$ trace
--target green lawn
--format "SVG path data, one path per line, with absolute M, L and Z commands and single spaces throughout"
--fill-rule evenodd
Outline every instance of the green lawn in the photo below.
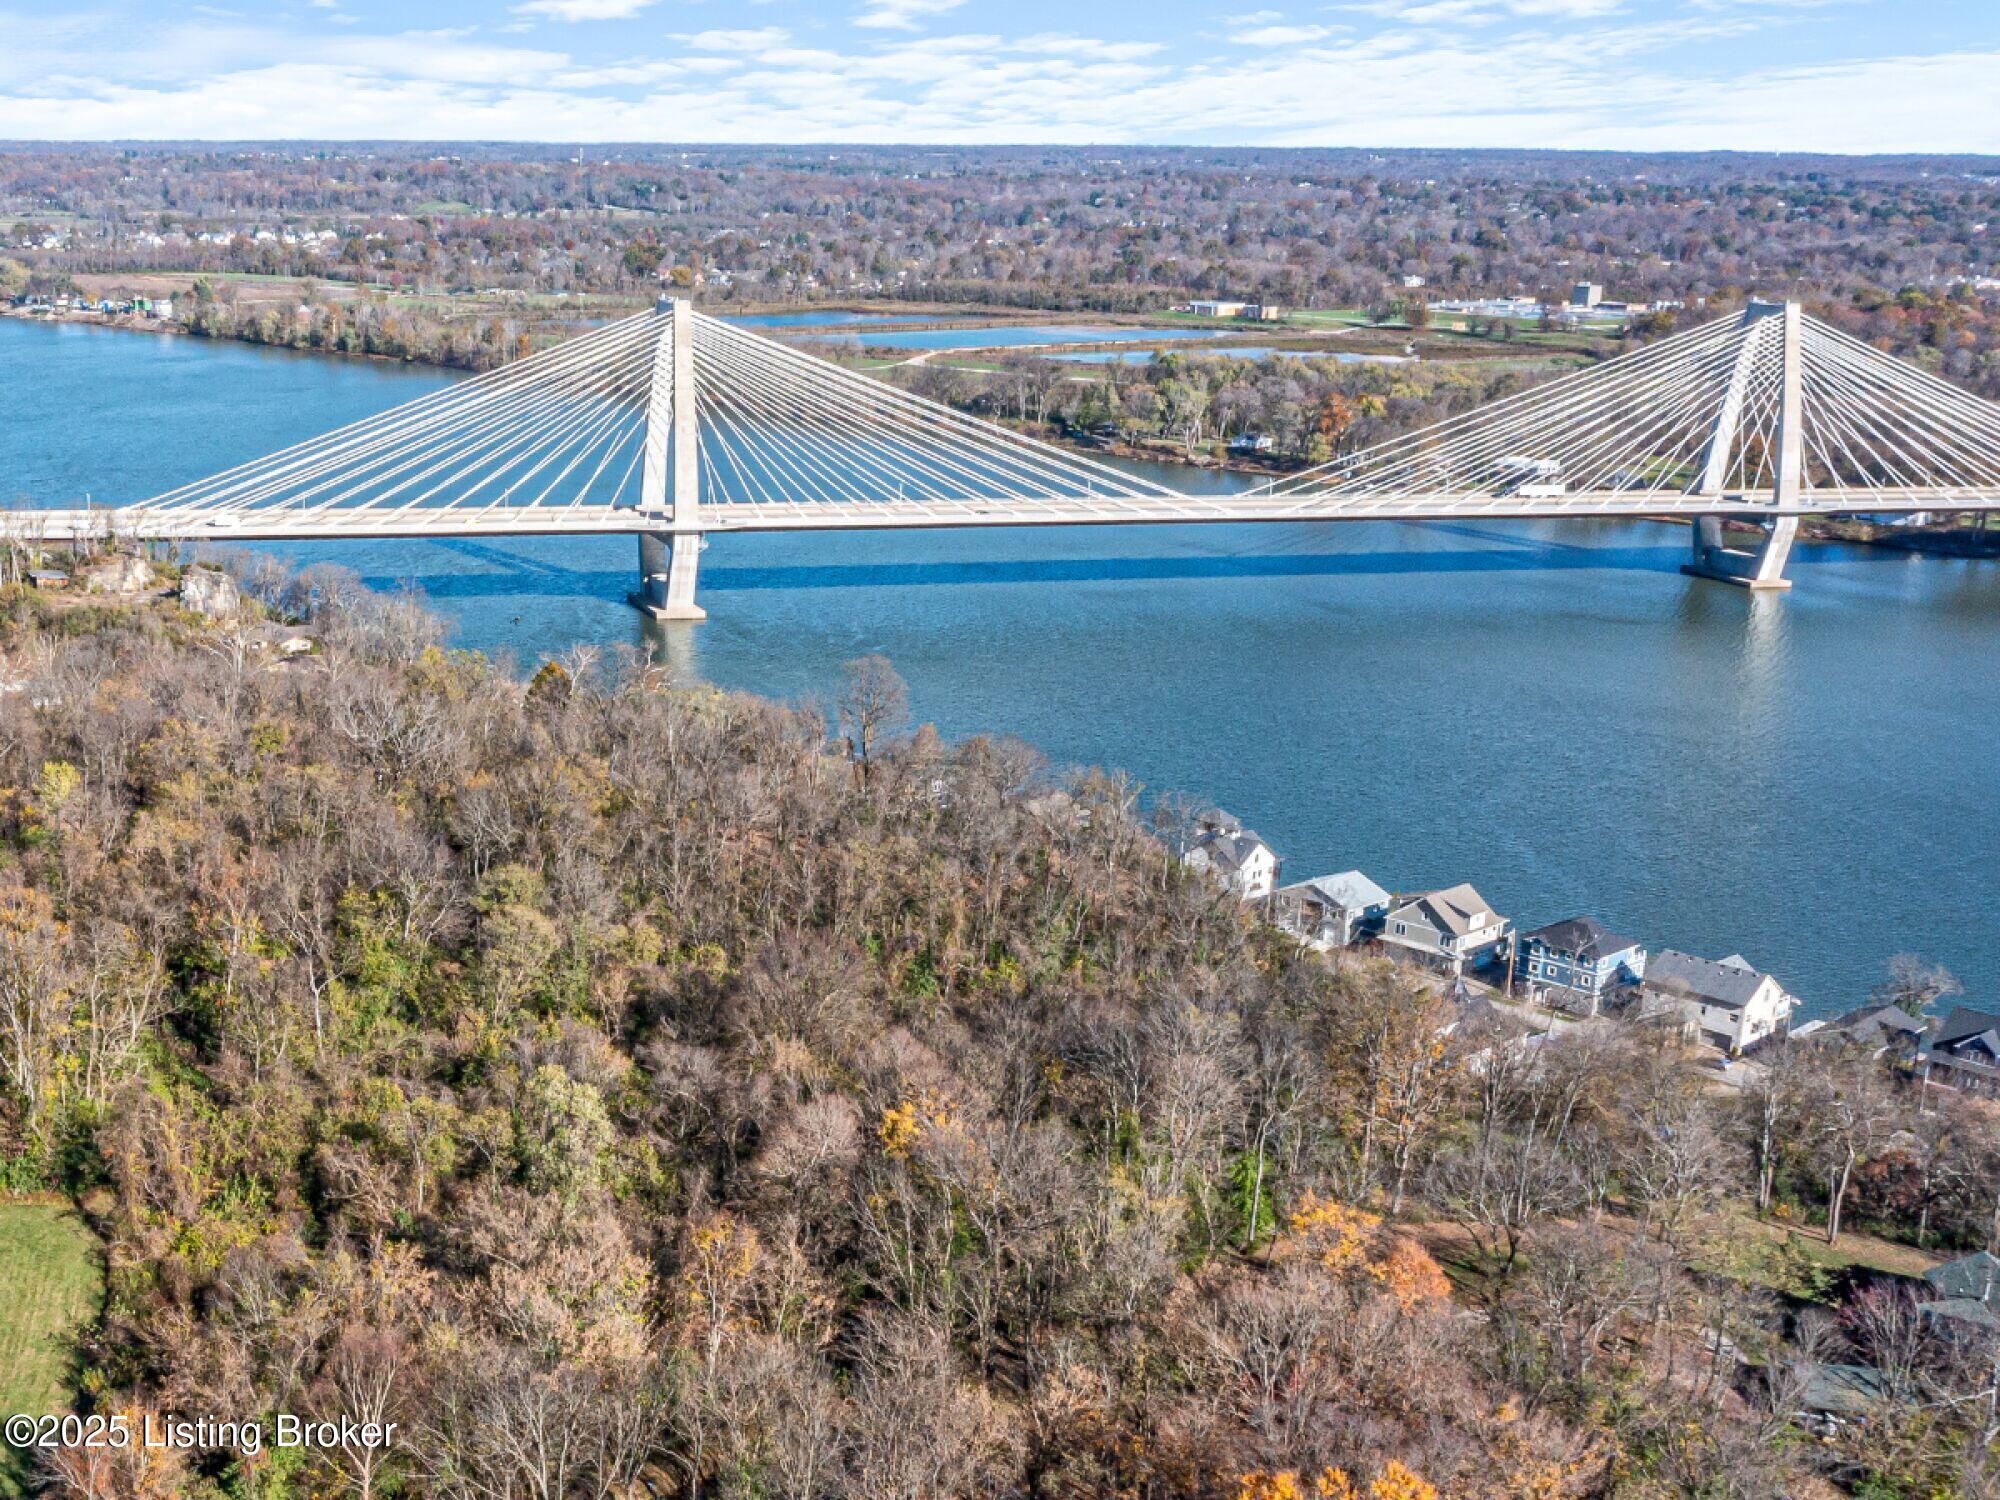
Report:
M 72 1329 L 94 1313 L 102 1290 L 96 1239 L 70 1207 L 42 1204 L 0 1204 L 0 1413 L 56 1411 L 66 1404 L 68 1357 L 62 1344 Z
M 96 1239 L 71 1208 L 38 1204 L 0 1204 L 0 1415 L 53 1413 L 66 1408 L 72 1371 L 66 1342 L 74 1330 L 96 1314 L 103 1289 Z M 7 1463 L 13 1456 L 0 1447 L 0 1497 L 20 1493 Z

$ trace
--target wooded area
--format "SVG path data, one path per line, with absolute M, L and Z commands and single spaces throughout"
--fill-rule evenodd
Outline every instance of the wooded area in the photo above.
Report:
M 863 659 L 835 706 L 792 709 L 671 680 L 647 659 L 581 652 L 523 682 L 455 650 L 415 601 L 369 595 L 336 569 L 246 571 L 250 594 L 313 625 L 312 655 L 270 664 L 244 635 L 153 603 L 100 607 L 9 591 L 0 643 L 18 686 L 0 704 L 0 1159 L 9 1185 L 71 1194 L 106 1241 L 110 1305 L 82 1347 L 79 1401 L 100 1410 L 395 1419 L 396 1446 L 295 1457 L 58 1452 L 43 1473 L 57 1496 L 845 1496 L 1422 1497 L 1998 1495 L 1991 1347 L 1922 1318 L 1907 1283 L 1848 1270 L 1858 1228 L 1941 1249 L 1988 1245 L 2000 1195 L 2000 1126 L 1980 1101 L 1916 1088 L 1894 1061 L 1836 1045 L 1775 1051 L 1759 1085 L 1721 1091 L 1671 1032 L 1590 1023 L 1529 1044 L 1517 1024 L 1384 960 L 1311 954 L 1168 854 L 1157 811 L 1115 772 L 1055 776 L 1025 745 L 910 731 L 892 667 Z M 1881 1417 L 1814 1440 L 1797 1423 L 1805 1381 L 1830 1358 L 1878 1372 Z M 1905 962 L 1883 993 L 1920 1008 L 1946 981 Z

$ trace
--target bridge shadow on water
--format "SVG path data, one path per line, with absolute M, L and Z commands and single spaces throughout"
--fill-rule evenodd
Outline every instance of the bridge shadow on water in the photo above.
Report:
M 1285 552 L 980 559 L 928 559 L 811 563 L 734 564 L 706 561 L 700 574 L 702 591 L 733 591 L 929 587 L 983 583 L 1022 584 L 1184 582 L 1272 578 L 1460 575 L 1602 570 L 1676 572 L 1687 554 L 1684 546 L 1584 546 L 1469 527 L 1447 528 L 1494 547 L 1345 552 Z M 489 566 L 490 572 L 417 572 L 413 580 L 438 600 L 546 596 L 620 597 L 633 586 L 634 569 L 602 570 L 570 567 L 544 557 L 454 538 L 432 544 Z M 410 577 L 367 576 L 369 585 L 384 589 Z M 1811 549 L 1802 548 L 1792 556 L 1793 565 L 1811 565 Z

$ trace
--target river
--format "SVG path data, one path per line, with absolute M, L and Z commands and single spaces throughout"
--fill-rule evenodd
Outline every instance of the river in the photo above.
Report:
M 1758 596 L 1680 575 L 1686 530 L 1642 522 L 1157 527 L 720 537 L 703 559 L 704 625 L 653 627 L 622 604 L 636 567 L 630 539 L 394 541 L 284 548 L 295 561 L 339 560 L 378 586 L 417 583 L 465 645 L 532 663 L 575 642 L 668 641 L 673 658 L 715 683 L 785 698 L 831 697 L 842 660 L 879 650 L 909 679 L 914 711 L 949 735 L 1008 732 L 1037 744 L 1059 765 L 1097 763 L 1231 808 L 1284 854 L 1286 879 L 1358 866 L 1392 890 L 1468 881 L 1525 928 L 1584 911 L 1647 942 L 1717 956 L 1740 951 L 1825 1015 L 1861 1000 L 1893 952 L 1915 951 L 1952 967 L 1975 1003 L 1999 1001 L 2000 563 L 1802 545 L 1785 596 Z M 0 320 L 0 495 L 50 504 L 137 499 L 410 398 L 454 377 L 439 371 L 93 328 Z M 1171 481 L 1225 487 L 1237 478 L 1170 470 Z

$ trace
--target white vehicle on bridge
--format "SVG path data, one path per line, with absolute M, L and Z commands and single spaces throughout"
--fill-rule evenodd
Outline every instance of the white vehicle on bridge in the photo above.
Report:
M 1563 466 L 1560 459 L 1509 455 L 1495 461 L 1495 493 L 1530 499 L 1550 499 L 1564 497 L 1568 492 L 1563 477 Z

